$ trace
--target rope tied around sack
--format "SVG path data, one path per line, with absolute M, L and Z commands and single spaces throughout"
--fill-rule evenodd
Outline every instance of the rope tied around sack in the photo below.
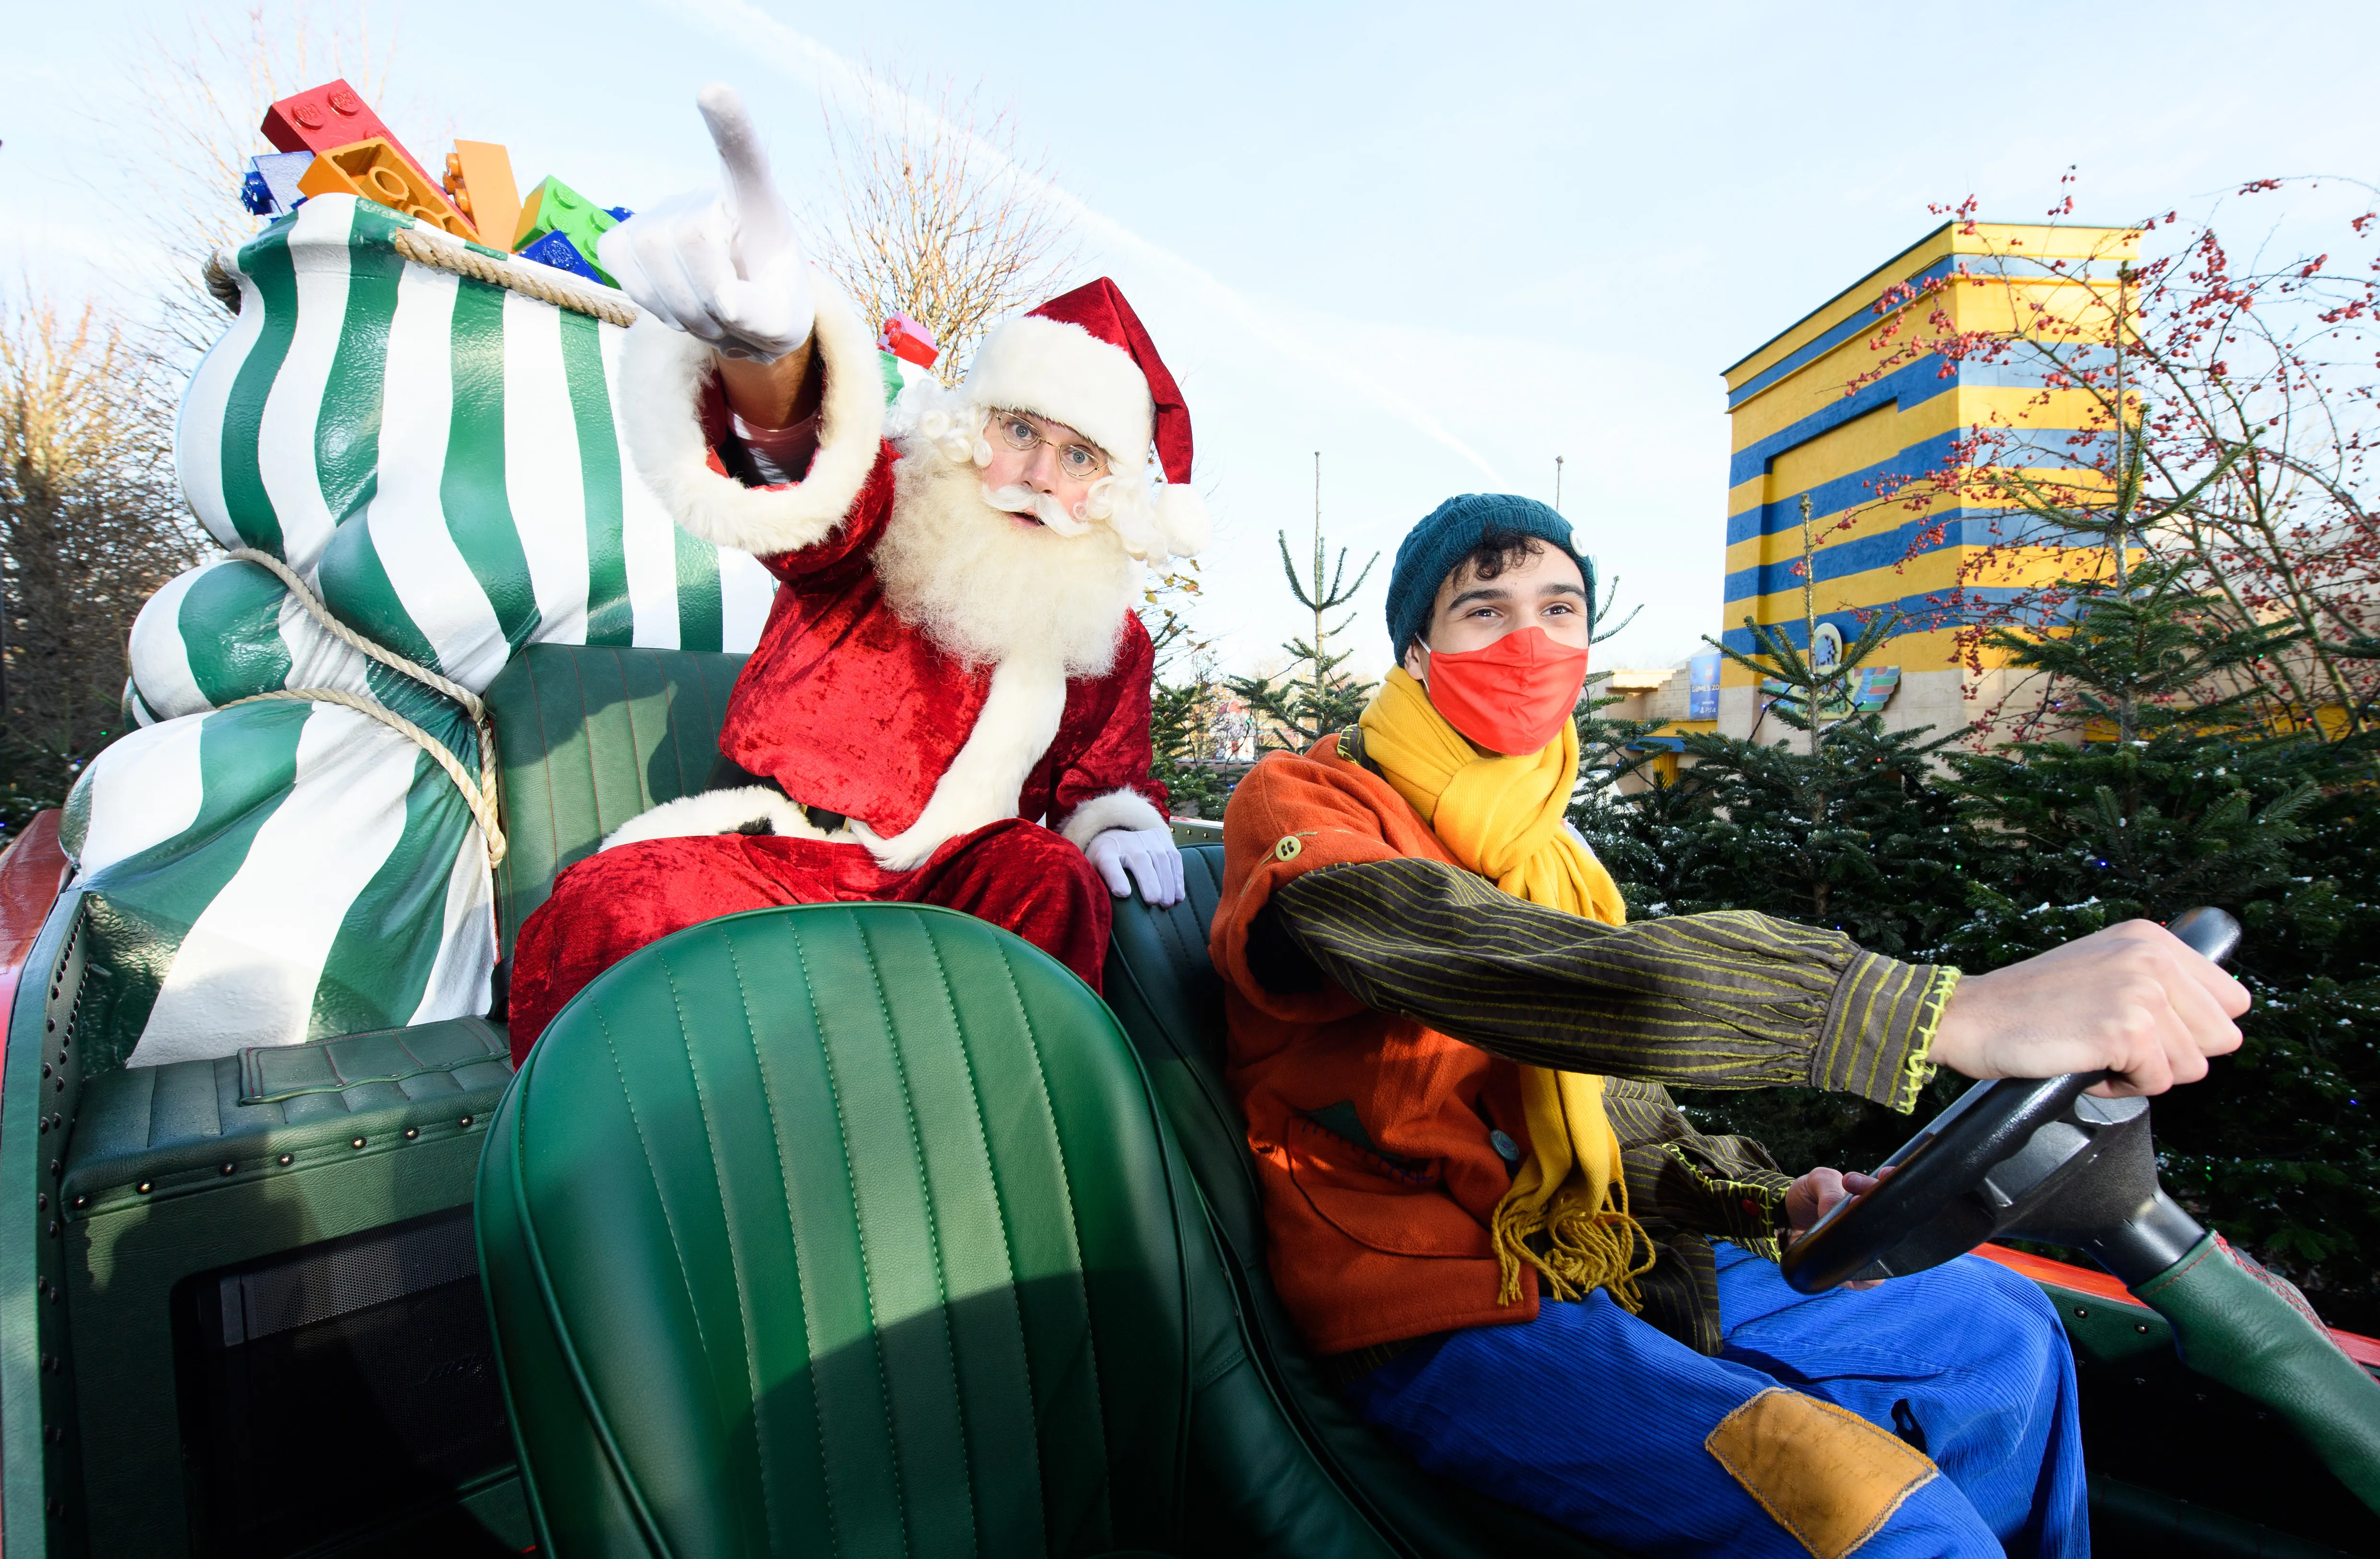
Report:
M 391 239 L 396 253 L 409 261 L 468 276 L 624 328 L 632 324 L 641 311 L 624 298 L 599 297 L 553 281 L 528 265 L 517 266 L 456 244 L 430 238 L 422 229 L 399 228 Z
M 266 700 L 331 702 L 366 715 L 402 734 L 427 752 L 446 773 L 462 795 L 482 834 L 492 871 L 504 859 L 508 847 L 499 813 L 499 773 L 492 721 L 482 700 L 465 687 L 366 638 L 335 618 L 307 583 L 284 560 L 255 548 L 229 549 L 229 558 L 259 565 L 272 572 L 324 630 L 341 642 L 402 676 L 456 702 L 471 720 L 478 740 L 480 770 L 476 778 L 447 746 L 409 720 L 372 700 L 336 688 L 276 689 L 233 700 L 224 708 Z

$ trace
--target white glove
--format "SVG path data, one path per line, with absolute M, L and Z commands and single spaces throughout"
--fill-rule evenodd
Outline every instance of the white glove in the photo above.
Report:
M 816 312 L 808 275 L 786 208 L 770 178 L 767 158 L 735 91 L 722 83 L 703 88 L 697 101 L 721 158 L 727 189 L 680 195 L 656 203 L 603 234 L 597 243 L 599 262 L 638 306 L 682 332 L 712 344 L 726 356 L 771 362 L 798 348 L 810 335 Z
M 1142 896 L 1152 906 L 1164 908 L 1183 899 L 1184 893 L 1184 871 L 1181 855 L 1167 828 L 1135 829 L 1114 828 L 1097 834 L 1085 848 L 1087 857 L 1117 898 L 1130 896 L 1133 889 L 1126 873 L 1138 882 Z

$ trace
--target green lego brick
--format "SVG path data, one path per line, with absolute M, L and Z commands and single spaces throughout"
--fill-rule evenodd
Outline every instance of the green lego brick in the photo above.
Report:
M 519 225 L 513 238 L 512 250 L 516 253 L 549 234 L 558 232 L 564 235 L 606 286 L 616 285 L 596 262 L 598 238 L 618 224 L 616 218 L 555 177 L 549 176 L 529 193 L 523 204 Z

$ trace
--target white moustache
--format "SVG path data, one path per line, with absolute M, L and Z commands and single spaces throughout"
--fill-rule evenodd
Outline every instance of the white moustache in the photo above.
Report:
M 1059 535 L 1070 537 L 1084 535 L 1090 528 L 1088 522 L 1065 508 L 1053 494 L 1038 492 L 1019 483 L 996 489 L 982 487 L 983 501 L 993 507 L 1010 513 L 1029 514 Z

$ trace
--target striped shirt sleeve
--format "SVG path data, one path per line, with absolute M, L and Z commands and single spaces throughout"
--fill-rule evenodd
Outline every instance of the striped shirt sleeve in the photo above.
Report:
M 1842 935 L 1751 912 L 1719 912 L 1614 927 L 1520 901 L 1470 872 L 1437 860 L 1401 859 L 1327 867 L 1305 873 L 1275 891 L 1279 927 L 1322 974 L 1370 1006 L 1402 1015 L 1521 1063 L 1709 1090 L 1801 1085 L 1855 1094 L 1905 1112 L 1933 1072 L 1926 1057 L 1958 970 L 1909 964 L 1863 951 Z

